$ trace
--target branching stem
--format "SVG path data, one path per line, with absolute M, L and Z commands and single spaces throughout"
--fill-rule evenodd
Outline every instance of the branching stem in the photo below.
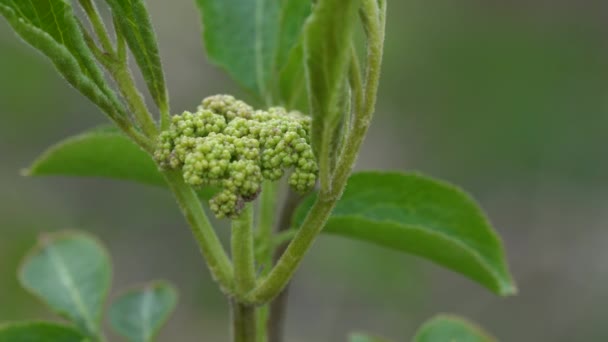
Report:
M 234 288 L 234 273 L 232 264 L 216 233 L 213 229 L 205 213 L 195 192 L 190 186 L 186 184 L 180 171 L 165 171 L 164 175 L 180 206 L 184 215 L 186 218 L 213 277 L 219 284 L 222 290 L 226 293 L 231 294 Z
M 252 303 L 265 303 L 271 300 L 280 293 L 292 277 L 306 253 L 324 226 L 345 187 L 370 124 L 374 112 L 382 62 L 386 5 L 385 1 L 369 0 L 364 0 L 362 10 L 369 20 L 365 21 L 368 38 L 368 57 L 366 67 L 366 77 L 364 99 L 364 104 L 360 112 L 355 113 L 353 127 L 347 136 L 344 150 L 338 161 L 333 178 L 331 192 L 321 192 L 297 233 L 271 272 L 248 296 L 248 300 Z

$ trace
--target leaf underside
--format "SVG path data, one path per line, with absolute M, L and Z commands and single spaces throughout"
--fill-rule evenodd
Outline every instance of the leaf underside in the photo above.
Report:
M 304 29 L 304 60 L 311 111 L 313 120 L 312 125 L 311 137 L 313 148 L 319 159 L 321 170 L 331 168 L 330 164 L 333 158 L 330 154 L 338 149 L 333 143 L 339 131 L 339 127 L 345 115 L 344 106 L 347 93 L 345 85 L 347 83 L 346 72 L 350 62 L 352 37 L 358 18 L 357 12 L 360 5 L 360 0 L 319 0 L 315 6 L 313 12 Z
M 125 293 L 116 299 L 112 304 L 109 311 L 110 321 L 113 329 L 132 342 L 145 342 L 152 341 L 175 307 L 177 300 L 177 294 L 173 287 L 166 283 L 162 282 L 157 282 Z
M 154 30 L 145 5 L 144 0 L 106 0 L 110 6 L 116 20 L 120 26 L 120 31 L 124 37 L 141 71 L 149 91 L 156 104 L 160 108 L 167 108 L 168 104 L 168 98 L 159 50 Z
M 458 342 L 496 342 L 496 339 L 492 337 L 476 325 L 460 317 L 448 315 L 440 315 L 425 323 L 419 330 L 414 338 L 413 342 L 449 342 L 453 341 Z
M 500 240 L 481 210 L 471 197 L 454 186 L 416 174 L 409 174 L 385 172 L 364 172 L 355 174 L 350 178 L 343 196 L 336 206 L 324 229 L 325 233 L 333 234 L 365 241 L 420 256 L 461 274 L 475 281 L 500 295 L 510 295 L 515 293 L 516 289 L 507 268 L 504 251 Z M 297 211 L 294 219 L 297 226 L 301 223 L 315 199 L 313 195 Z
M 26 257 L 19 271 L 19 279 L 23 287 L 38 297 L 57 313 L 73 321 L 79 328 L 90 336 L 98 335 L 103 305 L 110 285 L 111 267 L 109 258 L 105 250 L 94 238 L 82 233 L 63 233 L 41 236 L 38 244 Z
M 354 333 L 349 336 L 349 342 L 388 342 L 387 340 L 382 338 L 365 334 L 359 333 Z

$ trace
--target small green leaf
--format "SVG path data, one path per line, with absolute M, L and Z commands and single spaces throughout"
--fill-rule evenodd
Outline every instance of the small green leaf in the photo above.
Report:
M 94 61 L 94 57 L 87 47 L 70 4 L 64 0 L 44 0 L 30 1 L 0 0 L 0 14 L 4 16 L 12 27 L 23 39 L 48 57 L 68 82 L 101 108 L 107 113 L 115 113 L 117 108 L 122 108 L 115 95 L 107 84 L 101 70 Z
M 345 92 L 344 85 L 347 81 L 346 76 L 351 54 L 351 43 L 354 29 L 358 19 L 359 0 L 318 0 L 314 8 L 313 12 L 304 29 L 304 55 L 308 84 L 308 91 L 313 119 L 312 126 L 312 142 L 320 164 L 322 187 L 328 179 L 322 175 L 330 173 L 331 155 L 335 148 L 332 144 L 335 139 L 335 135 L 344 115 L 343 108 Z
M 88 340 L 75 329 L 66 326 L 48 322 L 20 322 L 0 325 L 0 342 L 84 342 Z
M 172 286 L 166 283 L 160 282 L 127 292 L 115 300 L 109 311 L 110 321 L 113 328 L 130 342 L 147 342 L 152 341 L 175 307 L 177 300 L 177 292 Z
M 336 206 L 324 229 L 325 233 L 334 234 L 370 242 L 426 258 L 476 281 L 499 295 L 512 295 L 517 291 L 507 268 L 505 254 L 500 240 L 480 208 L 470 196 L 454 186 L 421 175 L 383 172 L 362 172 L 354 175 L 350 178 L 343 196 Z M 294 216 L 295 223 L 300 224 L 314 200 L 313 196 L 303 203 Z
M 419 330 L 414 338 L 413 342 L 495 342 L 496 340 L 476 325 L 462 318 L 448 315 L 440 315 L 425 323 Z
M 353 333 L 355 334 L 351 334 L 349 338 L 349 342 L 388 342 L 388 340 L 374 336 L 358 333 Z
M 310 12 L 311 4 L 310 0 L 196 0 L 201 12 L 204 29 L 203 36 L 208 56 L 215 63 L 221 66 L 241 85 L 252 92 L 261 100 L 267 103 L 285 102 L 285 98 L 273 99 L 274 88 L 279 81 L 280 73 L 286 64 L 292 49 L 296 46 L 299 40 L 303 24 Z
M 110 285 L 111 267 L 109 258 L 105 250 L 94 238 L 82 233 L 63 233 L 41 236 L 38 244 L 26 257 L 19 272 L 19 278 L 22 286 L 45 302 L 51 309 L 71 320 L 84 332 L 92 337 L 98 335 L 103 306 Z
M 143 184 L 166 187 L 166 182 L 151 157 L 127 137 L 114 128 L 99 128 L 67 139 L 51 147 L 38 158 L 24 174 L 30 176 L 61 176 L 98 177 L 138 182 Z M 216 190 L 211 188 L 205 188 L 197 192 L 200 198 L 208 200 L 215 194 Z
M 157 106 L 163 110 L 168 110 L 168 95 L 165 82 L 162 65 L 156 38 L 147 9 L 143 0 L 106 0 L 110 6 L 114 16 L 120 27 L 119 31 L 124 37 L 141 71 L 149 91 Z

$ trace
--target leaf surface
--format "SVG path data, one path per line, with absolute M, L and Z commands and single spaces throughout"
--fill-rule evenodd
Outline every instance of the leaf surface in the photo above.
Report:
M 324 229 L 325 233 L 334 234 L 365 241 L 420 256 L 461 274 L 475 281 L 500 295 L 510 295 L 515 293 L 516 289 L 507 267 L 502 243 L 482 211 L 474 200 L 461 190 L 444 182 L 435 180 L 418 174 L 389 172 L 361 172 L 353 175 L 349 180 L 343 196 L 336 206 Z M 315 199 L 313 196 L 302 204 L 293 218 L 299 226 Z
M 144 151 L 127 137 L 114 128 L 98 128 L 67 139 L 51 147 L 35 160 L 25 174 L 31 176 L 61 176 L 98 177 L 136 182 L 149 185 L 167 187 L 166 182 L 149 154 Z M 210 187 L 198 191 L 199 197 L 209 200 L 216 191 Z
M 0 325 L 0 342 L 85 342 L 86 338 L 73 328 L 49 322 L 20 322 Z
M 321 171 L 330 168 L 332 150 L 335 150 L 334 137 L 345 114 L 343 111 L 344 97 L 348 92 L 344 91 L 344 85 L 347 81 L 346 75 L 350 60 L 351 43 L 354 29 L 358 19 L 359 0 L 318 0 L 315 6 L 313 12 L 304 29 L 304 58 L 308 83 L 308 91 L 313 121 L 311 136 L 314 149 L 319 159 Z
M 224 68 L 239 84 L 250 91 L 266 104 L 274 104 L 287 101 L 288 91 L 284 95 L 276 90 L 283 70 L 288 61 L 289 56 L 301 37 L 302 27 L 311 10 L 311 0 L 197 0 L 203 23 L 203 37 L 209 59 Z
M 120 27 L 120 32 L 124 37 L 141 71 L 149 91 L 157 106 L 162 109 L 168 109 L 168 95 L 158 46 L 156 36 L 147 10 L 143 0 L 106 0 L 110 6 L 115 17 Z
M 489 335 L 476 325 L 460 317 L 448 315 L 440 315 L 425 323 L 419 330 L 414 338 L 413 342 L 444 342 L 448 341 L 461 342 L 497 342 L 494 338 Z
M 70 4 L 64 0 L 38 0 L 34 1 L 12 0 L 0 0 L 0 12 L 21 38 L 48 57 L 68 82 L 101 108 L 107 113 L 115 112 L 115 108 L 121 107 L 115 95 L 107 84 L 101 70 L 94 61 L 94 57 L 87 47 Z
M 63 233 L 41 236 L 38 244 L 26 257 L 19 272 L 19 279 L 23 287 L 41 299 L 52 309 L 63 316 L 71 320 L 84 332 L 93 337 L 99 333 L 103 304 L 110 286 L 111 270 L 110 260 L 105 250 L 94 238 L 82 233 L 69 233 Z
M 177 301 L 177 292 L 172 286 L 166 283 L 155 283 L 126 293 L 117 298 L 113 303 L 109 311 L 110 321 L 113 328 L 130 342 L 145 342 L 152 341 L 155 336 L 174 309 Z

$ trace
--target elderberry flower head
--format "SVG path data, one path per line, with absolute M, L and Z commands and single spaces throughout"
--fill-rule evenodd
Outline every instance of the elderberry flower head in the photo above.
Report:
M 293 189 L 299 192 L 307 192 L 315 186 L 318 169 L 310 143 L 310 118 L 297 112 L 287 112 L 284 108 L 274 107 L 266 111 L 256 110 L 244 102 L 227 95 L 217 95 L 205 98 L 195 113 L 185 112 L 172 118 L 172 122 L 169 129 L 161 133 L 155 157 L 163 169 L 180 169 L 186 182 L 195 187 L 214 186 L 222 190 L 210 200 L 210 208 L 218 218 L 234 218 L 239 215 L 246 202 L 253 201 L 261 191 L 261 185 L 264 180 L 278 181 L 286 172 L 291 171 L 289 183 Z

